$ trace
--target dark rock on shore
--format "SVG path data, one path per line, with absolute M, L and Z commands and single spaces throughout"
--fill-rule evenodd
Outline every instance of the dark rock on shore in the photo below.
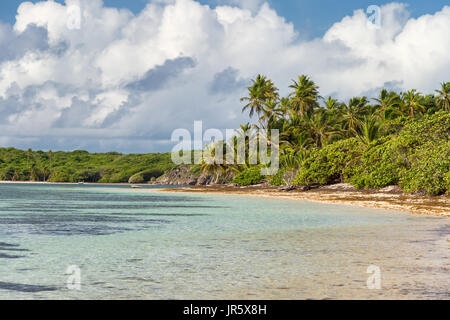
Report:
M 288 192 L 291 191 L 296 190 L 297 188 L 297 186 L 291 185 L 287 185 L 289 186 L 284 186 L 280 188 L 279 189 L 279 190 Z

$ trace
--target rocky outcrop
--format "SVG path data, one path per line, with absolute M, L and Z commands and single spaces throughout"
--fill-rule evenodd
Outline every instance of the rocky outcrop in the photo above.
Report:
M 156 180 L 156 184 L 165 185 L 196 185 L 199 175 L 192 173 L 190 168 L 186 166 L 179 166 L 167 172 Z
M 156 180 L 153 184 L 164 185 L 207 185 L 212 184 L 213 178 L 210 174 L 202 174 L 199 172 L 194 170 L 190 167 L 185 165 L 181 165 L 167 172 L 162 176 Z
M 230 172 L 220 175 L 218 179 L 212 174 L 206 173 L 201 173 L 198 167 L 185 165 L 181 165 L 167 172 L 155 181 L 150 183 L 158 185 L 204 185 L 225 184 L 229 184 L 233 179 L 236 173 Z

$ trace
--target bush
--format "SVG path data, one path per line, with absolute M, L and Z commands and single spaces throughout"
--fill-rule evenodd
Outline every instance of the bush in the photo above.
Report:
M 439 112 L 419 120 L 409 120 L 399 134 L 390 136 L 380 139 L 369 145 L 362 155 L 354 164 L 343 172 L 348 181 L 358 188 L 379 188 L 398 183 L 404 192 L 423 192 L 429 194 L 440 194 L 448 190 L 446 175 L 449 170 L 450 146 L 448 141 L 450 133 L 450 114 L 446 112 Z
M 343 182 L 344 178 L 343 174 L 347 167 L 351 164 L 353 160 L 358 158 L 362 154 L 364 147 L 356 138 L 349 138 L 351 139 L 342 140 L 326 146 L 320 149 L 313 149 L 302 163 L 293 184 L 300 185 L 319 184 L 323 185 L 338 182 Z
M 450 150 L 450 141 L 445 144 L 439 144 L 437 145 L 430 143 L 423 147 L 415 153 L 413 160 L 412 158 L 411 168 L 402 173 L 399 184 L 405 192 L 424 192 L 430 195 L 438 195 L 449 191 Z
M 450 171 L 448 171 L 445 175 L 444 180 L 446 188 L 447 191 L 446 191 L 449 195 L 450 191 Z
M 276 174 L 271 177 L 270 184 L 274 186 L 279 186 L 286 185 L 286 184 L 284 180 L 284 175 L 286 172 L 287 171 L 286 168 L 281 168 Z
M 350 166 L 344 170 L 345 181 L 350 183 L 357 188 L 380 188 L 397 183 L 399 179 L 399 175 L 401 168 L 398 158 L 392 147 L 392 137 L 387 137 L 370 144 L 369 146 L 363 153 L 361 157 Z
M 239 185 L 240 186 L 245 186 L 257 184 L 261 182 L 261 181 L 264 177 L 261 173 L 261 169 L 259 166 L 255 166 L 247 169 L 235 176 L 232 183 Z

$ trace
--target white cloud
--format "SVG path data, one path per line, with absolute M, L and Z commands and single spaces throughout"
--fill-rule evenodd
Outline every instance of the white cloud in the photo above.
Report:
M 415 88 L 429 93 L 448 77 L 450 69 L 450 39 L 447 35 L 450 25 L 450 7 L 444 7 L 441 11 L 414 19 L 410 18 L 405 4 L 394 3 L 383 6 L 381 29 L 369 28 L 364 10 L 358 10 L 333 25 L 320 40 L 300 41 L 293 26 L 262 1 L 227 1 L 214 9 L 191 0 L 152 1 L 136 16 L 127 10 L 103 7 L 101 0 L 67 0 L 65 6 L 52 1 L 21 4 L 13 28 L 0 23 L 0 138 L 1 145 L 50 148 L 133 151 L 141 152 L 171 149 L 167 142 L 173 129 L 179 127 L 191 128 L 194 120 L 203 120 L 205 127 L 231 128 L 244 121 L 239 100 L 245 92 L 244 82 L 261 72 L 271 77 L 285 95 L 290 80 L 303 73 L 310 75 L 320 86 L 322 95 L 333 93 L 340 98 L 347 98 L 381 87 L 386 83 L 394 83 L 402 88 Z M 68 28 L 67 6 L 79 5 L 82 11 L 80 30 Z
M 254 12 L 258 10 L 264 2 L 264 0 L 229 0 L 225 2 L 227 2 L 231 5 L 236 5 L 243 9 L 246 9 L 251 11 Z

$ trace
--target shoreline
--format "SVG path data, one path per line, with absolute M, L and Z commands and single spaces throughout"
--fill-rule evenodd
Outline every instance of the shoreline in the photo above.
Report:
M 299 200 L 303 200 L 320 203 L 348 205 L 359 207 L 366 207 L 407 212 L 414 214 L 427 215 L 445 217 L 450 217 L 450 195 L 430 196 L 403 193 L 393 186 L 377 190 L 357 190 L 349 184 L 341 183 L 342 184 L 329 185 L 306 191 L 295 190 L 289 191 L 283 191 L 278 187 L 262 185 L 241 187 L 226 185 L 186 186 L 180 186 L 176 188 L 157 188 L 164 186 L 153 184 L 135 184 L 137 186 L 151 186 L 154 188 L 141 188 L 129 189 L 137 192 L 170 192 L 216 194 L 243 195 L 275 198 L 280 199 Z M 75 183 L 20 181 L 0 181 L 0 184 L 35 184 L 68 185 L 100 185 L 132 186 L 133 184 L 125 183 Z
M 145 192 L 168 192 L 191 193 L 216 194 L 243 195 L 295 200 L 303 200 L 322 203 L 348 205 L 359 207 L 365 207 L 408 212 L 413 214 L 428 215 L 443 217 L 450 217 L 450 195 L 432 196 L 413 195 L 394 191 L 387 188 L 379 190 L 357 190 L 345 184 L 326 186 L 317 189 L 306 191 L 283 191 L 275 187 L 256 186 L 246 187 L 236 187 L 220 185 L 204 186 L 193 186 L 174 189 L 163 189 L 145 190 Z
M 0 181 L 0 184 L 42 184 L 47 185 L 45 184 L 56 185 L 124 185 L 124 186 L 128 185 L 132 185 L 133 184 L 127 183 L 101 183 L 85 182 L 81 183 L 73 182 L 58 182 L 38 181 Z

